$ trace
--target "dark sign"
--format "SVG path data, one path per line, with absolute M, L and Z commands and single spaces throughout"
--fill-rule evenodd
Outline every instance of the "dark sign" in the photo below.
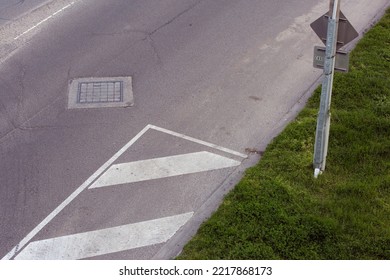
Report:
M 340 10 L 340 16 L 338 25 L 337 48 L 338 49 L 347 44 L 353 40 L 358 37 L 358 33 L 347 19 L 344 14 Z M 326 42 L 328 25 L 329 12 L 322 16 L 312 23 L 310 25 L 314 31 L 323 42 L 326 46 Z

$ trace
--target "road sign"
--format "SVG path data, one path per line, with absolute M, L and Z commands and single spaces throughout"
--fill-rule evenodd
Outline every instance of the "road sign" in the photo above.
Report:
M 348 72 L 349 68 L 349 55 L 347 52 L 343 51 L 336 51 L 335 65 L 334 69 L 337 71 L 342 72 Z M 313 65 L 315 68 L 319 68 L 324 69 L 326 48 L 324 47 L 319 46 L 315 46 L 314 48 Z
M 340 10 L 340 16 L 338 24 L 338 30 L 337 43 L 336 50 L 347 44 L 353 40 L 358 37 L 358 33 L 351 24 L 342 12 Z M 331 12 L 328 12 L 322 16 L 312 23 L 310 25 L 311 27 L 326 46 L 326 40 L 328 27 L 329 13 Z

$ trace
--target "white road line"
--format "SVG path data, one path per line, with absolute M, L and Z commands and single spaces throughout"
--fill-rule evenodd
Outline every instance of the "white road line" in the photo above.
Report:
M 59 10 L 55 12 L 46 18 L 42 20 L 33 26 L 16 37 L 13 39 L 16 40 L 27 33 L 34 29 L 40 25 L 56 15 L 61 12 L 73 5 L 76 2 L 71 2 L 71 3 L 65 6 Z
M 187 213 L 138 223 L 81 233 L 33 242 L 28 245 L 15 259 L 20 260 L 70 260 L 81 259 L 138 248 L 151 245 L 163 243 L 170 239 L 192 216 L 193 212 Z
M 226 148 L 210 143 L 191 137 L 169 130 L 159 127 L 153 125 L 149 125 L 151 129 L 152 129 L 169 134 L 186 140 L 212 148 L 228 153 L 235 155 L 242 158 L 246 159 L 248 156 L 245 154 L 240 153 Z
M 86 189 L 108 169 L 122 154 L 140 138 L 150 129 L 152 129 L 172 135 L 193 142 L 231 154 L 244 158 L 247 158 L 247 155 L 242 154 L 229 149 L 224 148 L 219 146 L 178 133 L 165 129 L 149 124 L 142 130 L 132 139 L 124 146 L 111 158 L 105 163 L 79 187 L 63 202 L 55 209 L 39 224 L 29 233 L 15 246 L 1 259 L 3 260 L 7 260 L 11 259 L 25 247 L 29 241 L 33 238 L 53 219 L 68 205 L 83 191 Z
M 205 151 L 199 152 L 151 159 L 113 165 L 96 181 L 88 188 L 94 188 L 110 186 L 114 185 L 144 181 L 188 174 L 208 171 L 238 166 L 241 162 L 215 154 Z
M 116 160 L 132 145 L 151 127 L 147 126 L 142 130 L 131 140 L 123 147 L 111 158 L 105 163 L 91 176 L 80 186 L 63 202 L 54 210 L 39 224 L 9 252 L 1 259 L 4 260 L 11 259 L 15 255 L 44 227 L 61 211 L 95 180 Z

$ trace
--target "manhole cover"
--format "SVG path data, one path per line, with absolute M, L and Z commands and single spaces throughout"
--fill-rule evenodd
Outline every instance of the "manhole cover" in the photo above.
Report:
M 90 108 L 113 107 L 127 107 L 133 105 L 132 80 L 131 77 L 110 77 L 94 78 L 80 78 L 72 80 L 69 87 L 68 106 L 69 109 L 78 108 Z

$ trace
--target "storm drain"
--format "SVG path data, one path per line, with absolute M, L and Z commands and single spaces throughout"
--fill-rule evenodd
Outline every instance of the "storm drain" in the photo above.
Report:
M 131 77 L 103 77 L 101 78 L 80 78 L 72 80 L 69 87 L 68 106 L 69 109 L 76 108 L 90 108 L 113 107 L 127 107 L 133 105 L 132 81 Z

